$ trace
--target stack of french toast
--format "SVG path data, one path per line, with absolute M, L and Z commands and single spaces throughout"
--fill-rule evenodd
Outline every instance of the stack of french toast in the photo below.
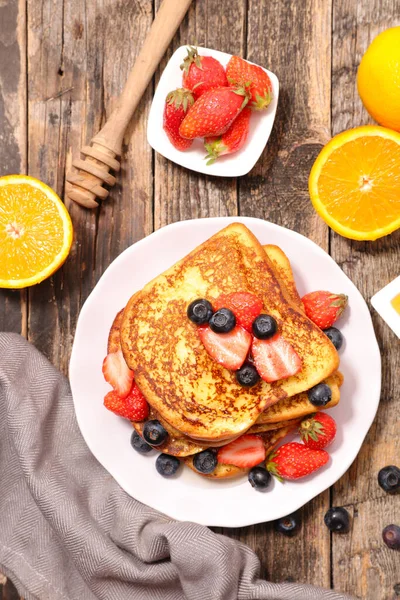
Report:
M 338 370 L 339 358 L 337 350 L 322 330 L 307 317 L 297 291 L 289 259 L 278 246 L 261 244 L 246 226 L 240 223 L 233 223 L 212 237 L 132 296 L 127 305 L 115 318 L 109 336 L 107 353 L 122 356 L 149 408 L 147 419 L 131 422 L 139 436 L 143 436 L 148 423 L 157 423 L 165 433 L 161 444 L 154 445 L 158 451 L 181 459 L 190 468 L 202 475 L 213 478 L 227 478 L 250 470 L 221 460 L 216 460 L 212 470 L 196 468 L 196 456 L 211 448 L 219 456 L 221 448 L 246 435 L 255 435 L 263 441 L 266 457 L 306 416 L 338 405 L 343 378 Z M 215 338 L 214 344 L 224 344 L 230 333 L 212 333 L 208 323 L 191 319 L 188 309 L 199 299 L 212 307 L 218 304 L 218 298 L 238 292 L 249 293 L 260 302 L 262 315 L 268 315 L 277 329 L 276 335 L 285 341 L 285 346 L 279 346 L 283 365 L 286 358 L 286 346 L 296 355 L 296 367 L 280 378 L 266 375 L 262 368 L 253 382 L 239 381 L 238 372 L 226 366 L 203 340 L 207 331 Z M 250 331 L 243 333 L 240 344 L 250 336 L 249 347 L 245 350 L 244 363 L 256 372 L 253 347 L 254 340 L 262 346 Z M 309 392 L 322 383 L 330 389 L 328 401 L 318 407 L 313 402 Z M 268 361 L 269 353 L 266 343 L 262 350 Z M 235 321 L 234 332 L 240 326 Z M 235 356 L 235 346 L 229 348 Z

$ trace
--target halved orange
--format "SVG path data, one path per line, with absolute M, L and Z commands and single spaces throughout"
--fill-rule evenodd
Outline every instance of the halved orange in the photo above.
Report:
M 0 178 L 0 288 L 22 288 L 36 284 L 53 274 L 63 263 L 69 254 L 73 237 L 72 223 L 68 211 L 56 193 L 44 183 L 32 177 L 21 175 L 11 175 Z
M 392 232 L 400 227 L 400 134 L 389 129 L 377 126 L 363 126 L 342 133 L 334 137 L 323 149 L 317 158 L 310 173 L 309 184 L 310 197 L 314 207 L 323 220 L 335 231 L 345 237 L 357 240 L 374 240 Z

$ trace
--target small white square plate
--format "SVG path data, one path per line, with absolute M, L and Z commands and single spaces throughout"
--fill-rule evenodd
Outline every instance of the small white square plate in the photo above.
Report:
M 400 315 L 394 307 L 392 302 L 400 293 L 400 276 L 399 276 L 372 297 L 371 304 L 393 331 L 400 339 Z
M 202 139 L 196 139 L 190 149 L 184 152 L 179 151 L 172 145 L 163 129 L 163 117 L 165 98 L 170 91 L 182 87 L 182 73 L 180 66 L 187 54 L 187 46 L 181 46 L 173 54 L 162 74 L 154 96 L 150 111 L 147 130 L 147 139 L 152 148 L 165 157 L 178 164 L 195 171 L 216 176 L 231 177 L 243 176 L 251 170 L 259 158 L 269 138 L 275 118 L 279 93 L 279 81 L 275 74 L 265 69 L 271 80 L 273 97 L 271 102 L 267 109 L 262 111 L 255 111 L 251 118 L 248 138 L 243 148 L 236 153 L 220 157 L 214 164 L 207 166 L 205 159 L 206 153 Z M 198 47 L 199 54 L 212 56 L 226 67 L 232 55 L 207 48 Z

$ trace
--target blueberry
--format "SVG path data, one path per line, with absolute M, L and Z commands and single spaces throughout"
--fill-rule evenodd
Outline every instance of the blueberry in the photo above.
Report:
M 138 452 L 142 454 L 146 454 L 152 450 L 152 447 L 134 430 L 132 433 L 130 442 L 133 448 Z
M 150 420 L 145 423 L 143 430 L 143 437 L 147 443 L 153 446 L 158 446 L 162 444 L 166 440 L 168 433 L 158 420 Z
M 336 350 L 340 350 L 342 346 L 344 339 L 343 335 L 338 329 L 334 327 L 331 327 L 324 330 L 323 330 L 326 335 L 330 340 L 336 349 Z
M 332 397 L 332 392 L 330 388 L 327 384 L 320 383 L 308 390 L 308 398 L 311 404 L 318 407 L 327 405 L 330 401 Z
M 383 468 L 379 471 L 378 476 L 378 482 L 382 489 L 387 492 L 392 493 L 400 491 L 400 469 L 396 466 L 391 465 Z
M 332 507 L 325 513 L 324 521 L 329 530 L 333 532 L 342 533 L 347 533 L 350 528 L 350 517 L 348 512 L 345 508 L 339 507 Z
M 170 477 L 176 473 L 180 465 L 179 459 L 173 456 L 163 453 L 157 457 L 156 464 L 156 468 L 158 473 L 165 477 Z
M 236 373 L 236 377 L 239 384 L 245 387 L 251 387 L 257 384 L 260 379 L 260 376 L 256 368 L 253 364 L 249 363 L 245 363 Z
M 193 459 L 193 464 L 197 471 L 201 473 L 208 474 L 212 473 L 217 465 L 217 458 L 216 453 L 212 450 L 207 449 L 195 455 Z
M 300 521 L 298 513 L 293 513 L 275 521 L 274 526 L 275 530 L 279 532 L 288 536 L 292 536 L 296 532 L 300 525 Z
M 271 475 L 265 468 L 260 466 L 256 466 L 251 469 L 248 474 L 248 479 L 252 487 L 257 490 L 264 491 L 269 485 L 271 481 Z
M 194 323 L 198 325 L 202 325 L 208 323 L 213 313 L 213 309 L 211 303 L 204 299 L 195 299 L 189 306 L 187 310 L 187 315 L 190 320 Z
M 385 527 L 382 532 L 383 542 L 391 549 L 400 550 L 400 527 L 396 525 L 392 524 Z
M 209 322 L 210 328 L 216 333 L 227 333 L 234 329 L 236 325 L 236 319 L 234 313 L 230 310 L 226 308 L 221 308 L 213 314 Z
M 253 321 L 252 328 L 254 336 L 259 339 L 267 339 L 275 335 L 278 329 L 278 326 L 276 321 L 271 315 L 261 314 Z

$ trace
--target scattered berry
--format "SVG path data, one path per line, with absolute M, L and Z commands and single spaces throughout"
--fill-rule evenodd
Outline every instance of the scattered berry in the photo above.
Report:
M 232 56 L 227 66 L 226 73 L 229 83 L 239 85 L 245 85 L 250 83 L 249 90 L 251 93 L 251 99 L 249 105 L 253 108 L 259 110 L 264 109 L 270 104 L 272 97 L 272 83 L 267 73 L 259 66 L 252 64 L 237 56 Z
M 187 150 L 192 144 L 192 140 L 189 140 L 181 136 L 179 132 L 179 128 L 189 109 L 194 104 L 194 98 L 192 93 L 186 89 L 178 89 L 171 92 L 167 95 L 164 108 L 163 123 L 163 128 L 174 147 L 181 151 Z
M 327 329 L 324 329 L 324 332 L 338 351 L 339 351 L 342 346 L 344 339 L 343 335 L 338 329 L 334 327 L 331 327 Z
M 348 512 L 345 508 L 341 507 L 331 507 L 326 513 L 324 517 L 324 521 L 329 530 L 333 532 L 340 533 L 347 533 L 350 528 L 350 517 Z
M 274 526 L 275 530 L 287 536 L 293 536 L 300 526 L 300 522 L 298 513 L 293 513 L 279 519 L 274 522 Z
M 148 444 L 147 444 L 143 438 L 134 430 L 132 433 L 130 441 L 132 447 L 138 452 L 142 454 L 146 454 L 150 452 L 153 448 Z
M 292 442 L 280 446 L 269 458 L 267 464 L 267 468 L 271 473 L 279 479 L 284 479 L 295 480 L 308 475 L 319 469 L 327 463 L 329 459 L 328 453 L 323 450 L 315 450 L 308 448 L 302 444 L 296 442 Z
M 219 296 L 213 303 L 215 310 L 217 310 L 224 307 L 230 309 L 234 314 L 236 318 L 236 323 L 248 331 L 252 332 L 252 323 L 261 312 L 263 307 L 262 301 L 258 297 L 251 293 L 247 292 L 234 292 L 232 293 Z
M 389 493 L 394 493 L 400 491 L 400 470 L 397 466 L 391 465 L 383 468 L 379 471 L 378 476 L 378 482 L 381 488 L 385 491 Z
M 336 294 L 326 291 L 318 291 L 307 294 L 302 299 L 302 301 L 307 317 L 323 330 L 330 328 L 343 312 L 348 302 L 348 297 L 343 294 Z
M 242 468 L 250 468 L 255 466 L 265 460 L 266 454 L 265 448 L 262 440 L 258 435 L 246 434 L 218 449 L 217 456 L 218 463 L 232 465 Z
M 104 399 L 104 405 L 106 408 L 119 416 L 136 422 L 145 420 L 149 413 L 149 408 L 148 404 L 139 388 L 134 384 L 130 393 L 125 398 L 121 398 L 115 390 L 112 391 L 107 394 Z
M 248 475 L 248 479 L 251 485 L 254 489 L 262 491 L 266 490 L 269 486 L 271 481 L 271 476 L 269 472 L 263 467 L 259 466 L 255 466 L 249 471 Z
M 323 449 L 332 443 L 336 435 L 337 428 L 335 420 L 328 414 L 321 412 L 303 420 L 299 429 L 300 436 L 303 442 L 308 448 L 317 449 Z
M 201 473 L 208 474 L 212 473 L 217 465 L 217 457 L 215 451 L 208 449 L 195 455 L 193 459 L 193 464 L 197 471 Z
M 251 110 L 249 108 L 245 107 L 234 121 L 227 131 L 221 137 L 211 137 L 205 138 L 205 148 L 207 152 L 207 156 L 205 158 L 207 161 L 207 165 L 213 164 L 220 156 L 235 153 L 243 147 L 247 139 L 249 128 L 251 114 Z
M 252 352 L 257 370 L 264 381 L 272 382 L 292 376 L 299 372 L 302 367 L 302 362 L 299 356 L 292 346 L 279 334 L 275 334 L 275 336 L 268 339 L 261 340 L 254 337 L 252 344 Z
M 129 369 L 126 363 L 121 350 L 116 351 L 108 354 L 103 361 L 102 370 L 104 378 L 114 389 L 121 398 L 128 396 L 132 387 L 134 376 L 133 371 Z
M 252 387 L 258 383 L 260 379 L 260 376 L 256 368 L 253 364 L 249 363 L 245 363 L 240 369 L 236 371 L 236 377 L 239 384 L 245 387 Z
M 325 406 L 329 403 L 332 397 L 332 392 L 330 387 L 327 384 L 321 383 L 313 387 L 308 390 L 308 398 L 311 404 L 318 407 Z
M 157 457 L 156 462 L 156 468 L 159 474 L 165 477 L 169 477 L 175 474 L 180 466 L 180 462 L 177 457 L 162 453 Z
M 214 58 L 209 56 L 202 56 L 198 54 L 197 48 L 190 46 L 187 49 L 188 55 L 184 60 L 180 67 L 183 71 L 183 77 L 182 81 L 184 87 L 190 89 L 197 100 L 200 96 L 205 92 L 211 89 L 224 86 L 229 86 L 224 67 Z
M 168 433 L 162 425 L 158 420 L 150 420 L 145 423 L 143 430 L 143 437 L 147 443 L 153 446 L 158 446 L 164 443 L 167 438 Z
M 230 310 L 226 308 L 221 308 L 214 313 L 210 319 L 209 324 L 210 328 L 216 333 L 228 333 L 234 329 L 236 325 L 236 319 L 234 313 Z
M 400 550 L 400 527 L 396 525 L 392 524 L 385 527 L 382 532 L 382 537 L 385 544 L 391 549 Z
M 202 325 L 208 323 L 213 313 L 213 308 L 210 302 L 204 299 L 195 299 L 189 306 L 187 310 L 187 315 L 190 320 L 194 323 L 198 325 Z
M 252 330 L 255 337 L 259 339 L 268 339 L 272 337 L 277 333 L 278 327 L 276 320 L 270 315 L 264 314 L 260 314 L 254 321 L 252 325 Z
M 229 333 L 222 334 L 213 332 L 208 326 L 203 326 L 198 328 L 198 334 L 208 354 L 218 363 L 229 370 L 235 371 L 239 369 L 245 361 L 251 345 L 252 338 L 251 334 L 242 328 L 237 326 Z

